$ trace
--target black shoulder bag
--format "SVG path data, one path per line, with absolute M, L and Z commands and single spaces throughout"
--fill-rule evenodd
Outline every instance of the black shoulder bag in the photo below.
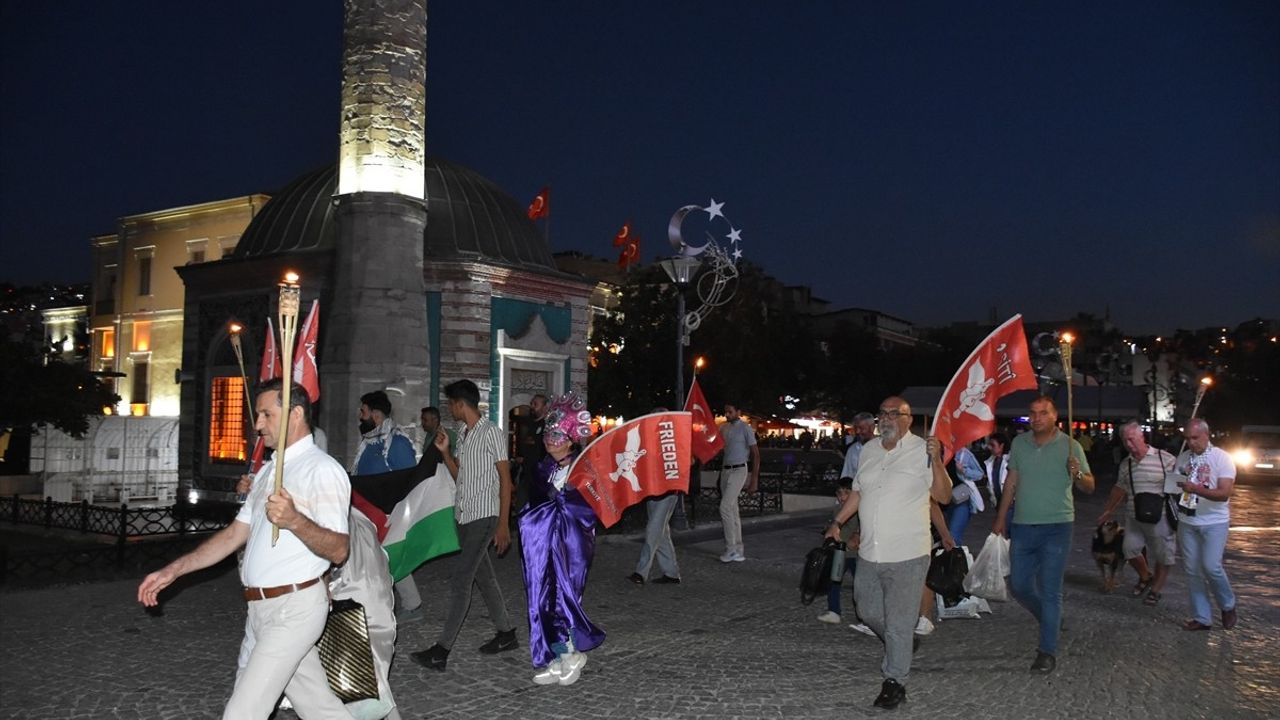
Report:
M 1164 510 L 1164 497 L 1163 493 L 1136 492 L 1133 476 L 1133 459 L 1131 455 L 1128 463 L 1128 467 L 1131 490 L 1133 494 L 1135 518 L 1140 522 L 1146 524 L 1157 524 Z M 1162 484 L 1165 476 L 1164 464 L 1159 454 L 1161 451 L 1157 450 L 1157 457 L 1162 470 Z

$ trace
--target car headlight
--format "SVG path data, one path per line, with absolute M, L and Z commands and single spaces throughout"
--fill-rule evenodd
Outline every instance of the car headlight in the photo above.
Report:
M 1255 461 L 1255 457 L 1252 451 L 1245 449 L 1238 449 L 1231 455 L 1236 465 L 1241 466 L 1252 466 Z

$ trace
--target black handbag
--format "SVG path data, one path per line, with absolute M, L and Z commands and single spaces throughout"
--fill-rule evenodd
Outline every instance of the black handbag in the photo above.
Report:
M 966 594 L 963 588 L 963 582 L 968 570 L 968 563 L 963 547 L 957 546 L 949 550 L 938 549 L 932 557 L 926 578 L 927 587 L 942 596 L 949 606 L 962 599 Z
M 828 538 L 824 542 L 822 546 L 811 550 L 806 554 L 800 583 L 801 599 L 802 604 L 808 605 L 819 595 L 827 591 L 831 585 L 831 576 L 835 550 L 842 543 Z
M 320 658 L 330 686 L 336 696 L 345 703 L 361 700 L 379 698 L 379 693 L 364 607 L 353 599 L 345 599 L 332 602 L 325 628 L 317 644 Z
M 1158 523 L 1164 511 L 1164 495 L 1159 493 L 1136 492 L 1133 476 L 1133 460 L 1129 457 L 1128 470 L 1130 482 L 1130 488 L 1133 493 L 1133 502 L 1136 521 L 1146 524 L 1154 524 Z M 1162 457 L 1157 449 L 1157 457 L 1162 470 L 1162 485 L 1166 474 Z

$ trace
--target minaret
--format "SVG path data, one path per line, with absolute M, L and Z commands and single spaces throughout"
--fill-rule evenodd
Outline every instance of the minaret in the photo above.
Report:
M 424 233 L 427 216 L 424 188 L 426 0 L 345 0 L 338 194 L 334 199 L 337 233 L 332 300 L 323 329 L 322 382 L 323 426 L 329 437 L 329 452 L 346 465 L 359 440 L 355 419 L 362 393 L 386 387 L 393 404 L 393 417 L 402 424 L 415 421 L 420 407 L 428 404 L 429 371 L 423 267 Z

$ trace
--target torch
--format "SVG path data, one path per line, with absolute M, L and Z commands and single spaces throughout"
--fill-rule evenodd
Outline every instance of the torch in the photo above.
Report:
M 1066 382 L 1067 392 L 1068 438 L 1073 437 L 1073 392 L 1072 343 L 1075 337 L 1069 332 L 1063 332 L 1060 336 L 1059 347 L 1064 376 Z
M 229 325 L 229 340 L 235 354 L 241 375 L 243 386 L 243 394 L 248 422 L 250 426 L 254 425 L 252 406 L 249 394 L 249 387 L 246 374 L 241 341 L 241 333 L 244 326 L 232 321 Z
M 300 306 L 300 288 L 298 284 L 299 276 L 291 271 L 285 274 L 284 281 L 279 284 L 278 321 L 280 336 L 280 347 L 281 357 L 291 364 Z M 274 493 L 279 495 L 283 487 L 285 449 L 288 444 L 288 433 L 291 404 L 292 371 L 283 372 L 280 402 L 282 411 L 275 458 Z M 273 523 L 272 530 L 272 546 L 276 546 L 279 536 L 279 527 Z

